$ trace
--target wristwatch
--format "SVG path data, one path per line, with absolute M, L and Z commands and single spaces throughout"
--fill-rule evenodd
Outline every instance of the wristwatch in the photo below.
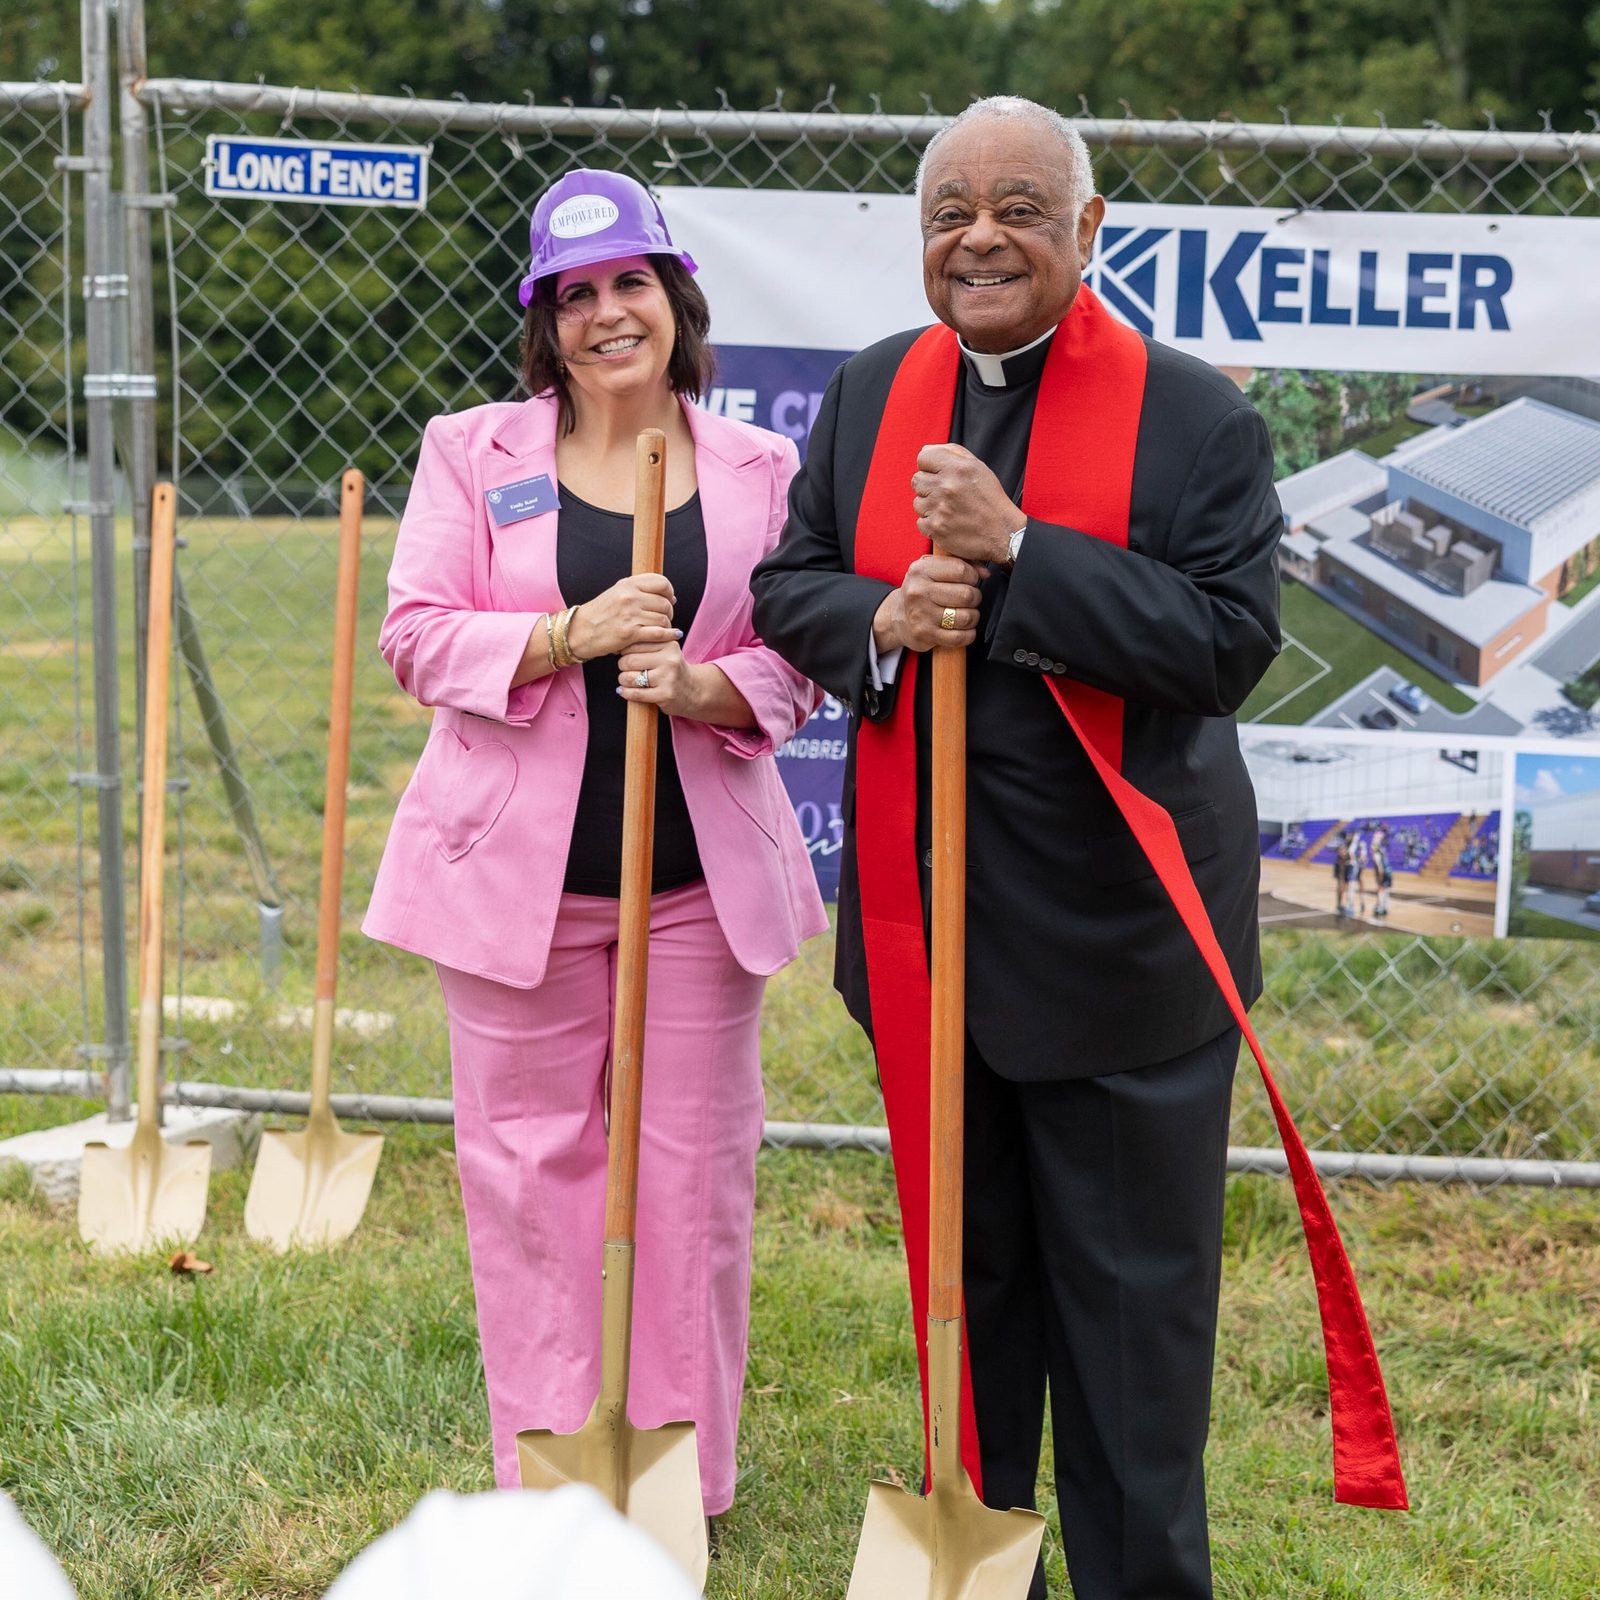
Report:
M 1026 531 L 1026 523 L 1011 533 L 1008 540 L 1005 566 L 1009 568 L 1014 566 L 1019 557 Z

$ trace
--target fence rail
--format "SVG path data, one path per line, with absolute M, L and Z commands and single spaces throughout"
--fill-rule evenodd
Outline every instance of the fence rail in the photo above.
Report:
M 1600 1189 L 1600 1162 L 1510 1161 L 1491 1158 L 1453 1158 L 1318 1150 L 1310 1151 L 1311 1163 L 1325 1180 L 1359 1175 L 1377 1180 L 1465 1184 L 1482 1188 L 1503 1183 L 1532 1187 Z M 253 1089 L 187 1081 L 164 1089 L 163 1104 L 230 1109 L 280 1116 L 309 1115 L 310 1094 L 298 1091 Z M 766 1121 L 762 1141 L 770 1148 L 829 1150 L 851 1149 L 886 1155 L 890 1147 L 887 1129 L 877 1126 Z M 446 1098 L 372 1096 L 354 1093 L 331 1097 L 333 1112 L 344 1121 L 454 1126 L 453 1102 Z M 86 1072 L 0 1071 L 0 1091 L 92 1097 L 98 1091 L 99 1077 Z M 1288 1159 L 1280 1148 L 1230 1147 L 1227 1166 L 1230 1172 L 1288 1176 Z
M 140 100 L 165 109 L 282 115 L 285 120 L 381 121 L 394 125 L 509 134 L 584 133 L 610 137 L 747 135 L 769 140 L 805 139 L 831 143 L 927 140 L 950 121 L 949 115 L 815 111 L 604 107 L 469 102 L 175 78 L 148 78 L 135 87 Z M 1090 147 L 1286 153 L 1339 152 L 1432 160 L 1468 158 L 1565 164 L 1600 162 L 1600 128 L 1589 132 L 1429 129 L 1397 129 L 1339 124 L 1248 123 L 1232 120 L 1105 118 L 1084 114 L 1072 120 Z
M 0 81 L 0 114 L 22 111 L 70 110 L 81 111 L 88 102 L 88 92 L 84 84 L 70 82 Z
M 126 852 L 120 837 L 99 862 L 73 838 L 87 720 L 73 699 L 81 594 L 92 586 L 70 505 L 93 499 L 116 569 L 93 583 L 120 616 L 115 718 L 126 766 L 136 734 L 138 521 L 111 509 L 144 506 L 155 472 L 180 484 L 185 641 L 175 741 L 168 1101 L 296 1112 L 309 1045 L 297 1013 L 310 996 L 337 475 L 355 463 L 370 480 L 361 637 L 376 637 L 385 567 L 423 424 L 434 412 L 511 396 L 518 315 L 513 299 L 531 199 L 572 164 L 608 165 L 653 183 L 904 192 L 940 116 L 832 111 L 493 105 L 144 75 L 139 0 L 123 0 L 120 166 L 103 272 L 130 287 L 112 306 L 114 356 L 156 384 L 113 401 L 120 475 L 107 481 L 108 443 L 93 444 L 106 492 L 90 497 L 69 413 L 85 364 L 73 319 L 88 174 L 74 165 L 91 97 L 83 84 L 0 84 L 0 328 L 23 327 L 20 390 L 0 397 L 0 487 L 13 519 L 0 541 L 0 573 L 25 603 L 15 624 L 0 620 L 6 736 L 0 755 L 0 980 L 16 991 L 0 1091 L 99 1095 L 110 976 L 93 980 L 108 935 L 94 908 Z M 1600 978 L 1583 945 L 1268 934 L 1259 1022 L 1322 1171 L 1390 1180 L 1593 1184 L 1600 1160 Z M 1600 132 L 1361 128 L 1076 116 L 1109 198 L 1193 203 L 1600 217 Z M 426 735 L 426 716 L 402 697 L 373 651 L 359 660 L 352 763 L 336 1102 L 354 1116 L 448 1122 L 449 1066 L 437 986 L 426 964 L 363 940 L 356 927 L 391 812 Z M 869 1052 L 829 991 L 826 938 L 770 985 L 764 1026 L 772 1141 L 883 1148 Z M 207 134 L 427 137 L 432 178 L 427 212 L 387 212 L 208 198 L 204 181 Z M 1281 1170 L 1261 1096 L 1241 1088 L 1234 1125 L 1238 1170 Z

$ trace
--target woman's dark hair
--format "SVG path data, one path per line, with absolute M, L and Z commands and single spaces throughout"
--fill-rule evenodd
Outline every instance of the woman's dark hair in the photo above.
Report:
M 716 368 L 709 340 L 710 313 L 704 294 L 675 255 L 651 254 L 646 257 L 662 285 L 673 313 L 677 334 L 667 373 L 671 390 L 694 401 L 708 390 Z M 524 318 L 520 356 L 520 379 L 529 395 L 556 394 L 559 408 L 559 434 L 571 433 L 577 419 L 560 350 L 555 295 L 555 274 L 538 280 Z

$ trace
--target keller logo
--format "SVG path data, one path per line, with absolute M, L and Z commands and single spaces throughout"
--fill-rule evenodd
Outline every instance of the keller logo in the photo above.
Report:
M 1300 246 L 1268 242 L 1272 235 L 1260 228 L 1192 228 L 1104 226 L 1085 280 L 1113 313 L 1143 334 L 1179 342 L 1219 336 L 1243 343 L 1266 342 L 1273 324 L 1336 328 L 1511 332 L 1508 302 L 1515 278 L 1511 261 L 1497 253 Z
M 1091 270 L 1092 286 L 1109 307 L 1140 332 L 1152 337 L 1156 332 L 1156 292 L 1158 268 L 1157 246 L 1173 232 L 1170 228 L 1132 228 L 1103 226 L 1096 264 Z

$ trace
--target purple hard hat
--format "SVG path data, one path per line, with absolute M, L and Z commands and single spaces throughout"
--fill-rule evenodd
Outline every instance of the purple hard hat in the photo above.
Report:
M 530 225 L 531 267 L 519 286 L 518 300 L 526 308 L 540 279 L 577 267 L 633 255 L 672 254 L 692 274 L 698 269 L 691 255 L 674 247 L 661 209 L 645 187 L 627 175 L 592 169 L 579 169 L 563 176 L 546 190 L 535 206 Z

